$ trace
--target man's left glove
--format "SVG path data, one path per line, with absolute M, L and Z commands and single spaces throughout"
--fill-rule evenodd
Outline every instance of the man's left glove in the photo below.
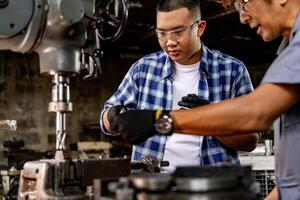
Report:
M 155 124 L 156 120 L 161 116 L 159 116 L 163 112 L 157 112 L 159 111 L 157 110 L 129 110 L 117 116 L 116 116 L 115 120 L 111 123 L 111 128 L 121 134 L 123 139 L 134 144 L 137 144 L 143 142 L 150 137 L 156 134 L 157 134 L 156 127 L 155 129 Z M 163 111 L 166 112 L 168 111 Z
M 205 99 L 203 99 L 197 95 L 195 94 L 189 94 L 186 96 L 182 97 L 182 100 L 178 102 L 178 105 L 181 106 L 188 108 L 194 108 L 200 106 L 209 104 L 210 102 Z

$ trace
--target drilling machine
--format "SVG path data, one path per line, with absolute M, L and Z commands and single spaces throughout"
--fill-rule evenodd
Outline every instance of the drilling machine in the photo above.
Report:
M 11 50 L 16 52 L 25 53 L 34 51 L 38 53 L 40 60 L 40 70 L 42 74 L 49 74 L 52 78 L 52 95 L 48 111 L 56 113 L 56 153 L 53 159 L 26 162 L 19 178 L 18 200 L 68 200 L 91 199 L 98 200 L 111 199 L 101 196 L 103 181 L 122 177 L 119 181 L 119 185 L 115 188 L 116 200 L 145 199 L 161 200 L 166 199 L 236 199 L 255 200 L 258 190 L 251 178 L 251 168 L 235 166 L 195 167 L 188 167 L 178 168 L 172 175 L 166 174 L 134 174 L 128 177 L 130 169 L 144 169 L 149 172 L 159 172 L 159 167 L 169 164 L 150 158 L 146 158 L 130 163 L 128 159 L 123 158 L 111 159 L 95 159 L 77 160 L 64 158 L 65 142 L 67 132 L 66 127 L 66 113 L 71 112 L 73 108 L 70 98 L 70 76 L 79 75 L 85 79 L 97 76 L 101 73 L 100 66 L 100 57 L 102 53 L 100 47 L 100 40 L 116 40 L 123 32 L 128 13 L 127 5 L 125 0 L 0 0 L 0 50 Z M 110 35 L 104 34 L 108 27 Z
M 64 158 L 63 152 L 66 148 L 65 141 L 67 132 L 66 125 L 66 113 L 72 112 L 73 106 L 70 100 L 70 77 L 79 75 L 85 79 L 96 77 L 101 74 L 100 59 L 102 52 L 100 46 L 100 40 L 116 40 L 122 33 L 127 20 L 128 12 L 126 0 L 0 0 L 0 50 L 9 50 L 22 53 L 36 52 L 39 56 L 41 73 L 48 75 L 52 78 L 52 93 L 48 111 L 56 113 L 56 147 L 55 158 L 47 160 L 42 160 L 27 162 L 21 172 L 18 195 L 18 199 L 86 199 L 88 187 L 92 185 L 94 179 L 106 179 L 129 175 L 130 163 L 128 159 L 77 160 Z M 109 29 L 109 34 L 105 34 L 105 29 Z

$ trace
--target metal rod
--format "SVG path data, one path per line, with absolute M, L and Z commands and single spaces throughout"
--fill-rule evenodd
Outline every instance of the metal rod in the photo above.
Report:
M 63 152 L 66 148 L 65 142 L 66 138 L 67 131 L 66 128 L 66 113 L 72 111 L 72 104 L 70 101 L 70 97 L 69 78 L 67 75 L 59 74 L 54 74 L 52 81 L 53 84 L 52 89 L 52 102 L 49 103 L 49 112 L 55 112 L 56 114 L 56 152 L 55 159 L 59 160 L 64 159 Z

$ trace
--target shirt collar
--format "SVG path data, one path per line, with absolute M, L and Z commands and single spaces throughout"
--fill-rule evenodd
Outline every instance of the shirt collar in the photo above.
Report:
M 173 67 L 172 67 L 174 63 L 171 59 L 167 54 L 168 53 L 163 52 L 163 53 L 166 57 L 165 63 L 163 69 L 162 74 L 162 78 L 160 79 L 171 78 L 173 79 L 174 78 L 173 73 Z
M 208 59 L 208 54 L 211 52 L 209 52 L 207 47 L 202 43 L 201 54 L 201 59 L 199 67 L 199 72 L 203 72 L 202 71 L 207 75 L 209 74 L 208 71 L 209 66 L 208 62 L 209 64 Z
M 300 26 L 300 12 L 299 12 L 296 18 L 296 20 L 294 26 L 293 26 L 291 31 L 290 40 L 292 40 L 292 39 L 296 33 L 298 30 L 299 32 Z
M 298 30 L 299 32 L 300 26 L 300 13 L 299 11 L 297 18 L 296 16 L 296 20 L 292 28 L 291 33 L 289 39 L 285 38 L 284 37 L 277 51 L 277 55 L 278 55 L 287 47 L 289 43 L 293 38 L 295 35 Z
M 174 77 L 173 73 L 173 69 L 174 61 L 164 52 L 163 52 L 166 56 L 166 58 L 164 66 L 162 73 L 162 79 L 169 78 L 173 79 Z M 201 59 L 199 67 L 199 72 L 205 72 L 206 75 L 208 75 L 208 66 L 209 68 L 208 59 L 208 55 L 209 53 L 207 48 L 202 42 L 201 55 Z

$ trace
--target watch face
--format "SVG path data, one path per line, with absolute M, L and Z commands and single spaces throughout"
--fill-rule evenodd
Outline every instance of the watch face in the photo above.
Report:
M 171 117 L 167 115 L 163 115 L 160 119 L 157 120 L 155 124 L 156 130 L 162 134 L 170 134 L 172 130 L 172 121 Z

